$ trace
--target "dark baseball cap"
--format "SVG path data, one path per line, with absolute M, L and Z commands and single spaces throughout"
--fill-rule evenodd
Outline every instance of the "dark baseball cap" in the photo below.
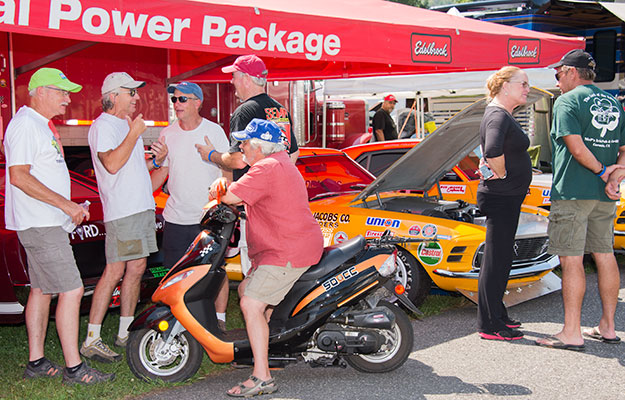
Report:
M 568 52 L 556 63 L 548 66 L 548 68 L 557 68 L 565 65 L 568 66 L 580 68 L 585 68 L 594 70 L 596 63 L 592 56 L 588 53 L 580 49 L 575 49 Z

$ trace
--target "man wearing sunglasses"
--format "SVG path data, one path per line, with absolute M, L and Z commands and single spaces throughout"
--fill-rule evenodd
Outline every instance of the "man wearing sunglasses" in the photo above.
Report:
M 580 351 L 584 350 L 584 337 L 590 338 L 613 344 L 621 341 L 616 335 L 614 319 L 620 286 L 619 272 L 613 251 L 613 224 L 616 208 L 615 201 L 605 194 L 606 183 L 613 171 L 620 171 L 625 163 L 625 114 L 618 100 L 593 84 L 595 62 L 591 55 L 579 49 L 568 52 L 558 63 L 549 66 L 556 69 L 556 79 L 563 94 L 554 103 L 551 135 L 553 150 L 553 179 L 551 191 L 551 206 L 549 218 L 549 245 L 548 252 L 559 256 L 562 269 L 562 292 L 564 308 L 564 325 L 562 330 L 554 336 L 538 340 L 536 344 L 547 347 Z M 602 314 L 597 326 L 581 330 L 581 311 L 586 285 L 583 261 L 584 253 L 592 253 L 598 270 L 599 290 L 602 303 Z
M 141 280 L 149 253 L 157 251 L 153 191 L 149 171 L 158 167 L 163 161 L 167 153 L 166 146 L 158 142 L 152 144 L 153 159 L 145 161 L 142 135 L 146 128 L 141 114 L 132 120 L 140 96 L 138 89 L 144 86 L 145 82 L 135 80 L 126 72 L 115 72 L 108 75 L 103 82 L 101 100 L 103 112 L 93 123 L 89 131 L 88 139 L 102 203 L 106 233 L 105 248 L 107 264 L 94 292 L 89 318 L 87 337 L 80 350 L 82 356 L 104 362 L 115 362 L 121 360 L 122 356 L 113 351 L 100 338 L 101 325 L 111 300 L 112 292 L 121 279 L 121 305 L 119 329 L 115 345 L 124 348 L 128 335 L 127 329 L 132 321 L 139 294 Z
M 231 180 L 233 174 L 229 171 L 225 172 L 216 164 L 203 160 L 195 148 L 195 144 L 203 144 L 205 136 L 219 152 L 227 152 L 229 143 L 224 131 L 219 125 L 204 118 L 200 114 L 203 98 L 202 90 L 197 84 L 184 81 L 167 89 L 170 94 L 177 120 L 161 132 L 159 141 L 167 145 L 168 153 L 161 167 L 151 174 L 154 187 L 159 187 L 168 179 L 167 187 L 169 194 L 163 213 L 165 221 L 162 246 L 165 267 L 170 268 L 177 262 L 202 228 L 200 222 L 203 207 L 207 201 L 209 192 L 208 183 L 214 181 L 223 175 Z M 222 331 L 226 330 L 225 321 L 228 296 L 227 282 L 224 289 L 220 293 L 215 304 L 219 327 Z

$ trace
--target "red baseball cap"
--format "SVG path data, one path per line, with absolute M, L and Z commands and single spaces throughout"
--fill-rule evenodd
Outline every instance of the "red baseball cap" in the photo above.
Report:
M 222 72 L 227 73 L 231 73 L 237 71 L 239 71 L 255 77 L 262 78 L 266 77 L 268 73 L 267 69 L 264 63 L 260 58 L 255 55 L 245 55 L 239 57 L 235 60 L 234 64 L 222 68 Z
M 394 102 L 396 103 L 398 102 L 393 94 L 390 94 L 385 97 L 384 96 L 384 101 Z

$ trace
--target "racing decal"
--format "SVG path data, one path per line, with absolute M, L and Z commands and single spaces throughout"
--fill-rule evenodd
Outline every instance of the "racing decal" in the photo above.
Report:
M 332 237 L 333 239 L 333 228 L 321 227 L 322 234 L 324 238 L 324 247 L 331 245 Z
M 399 228 L 401 224 L 401 221 L 396 219 L 383 218 L 375 217 L 367 217 L 366 221 L 366 225 L 375 226 L 379 226 L 387 228 Z
M 546 204 L 550 203 L 550 189 L 543 189 L 542 194 L 543 197 L 542 204 Z
M 348 240 L 348 237 L 346 233 L 345 232 L 339 231 L 334 236 L 334 243 L 337 244 L 343 243 L 344 241 Z
M 519 64 L 538 64 L 540 61 L 540 55 L 541 43 L 539 39 L 518 39 L 510 38 L 508 41 L 508 61 L 510 65 Z
M 442 194 L 465 194 L 466 192 L 466 186 L 464 185 L 457 185 L 441 184 L 440 186 Z
M 437 238 L 441 240 L 451 240 L 451 236 L 449 235 L 437 235 Z
M 408 233 L 411 235 L 416 236 L 420 235 L 421 231 L 421 227 L 420 226 L 415 224 L 410 227 Z
M 164 277 L 169 270 L 170 269 L 164 266 L 156 266 L 158 267 L 154 267 L 148 268 L 148 270 L 152 275 L 152 276 L 156 278 L 160 278 Z
M 427 238 L 431 238 L 437 235 L 437 228 L 435 225 L 431 224 L 428 224 L 423 227 L 422 232 L 423 237 Z
M 291 315 L 292 316 L 296 315 L 301 310 L 318 299 L 320 301 L 326 298 L 326 293 L 334 287 L 332 279 L 336 279 L 338 281 L 340 278 L 344 282 L 365 271 L 371 268 L 377 268 L 376 266 L 382 265 L 388 258 L 388 254 L 380 254 L 363 261 L 347 270 L 327 280 L 321 285 L 315 288 L 298 303 Z M 350 271 L 347 277 L 342 275 L 348 271 Z
M 104 230 L 101 231 L 97 224 L 87 224 L 85 225 L 80 225 L 75 228 L 74 231 L 70 233 L 71 238 L 70 240 L 77 238 L 81 241 L 92 238 L 96 238 L 100 236 L 106 236 Z
M 416 33 L 411 33 L 411 53 L 412 61 L 416 63 L 451 63 L 452 59 L 451 45 L 452 39 L 450 35 L 435 35 Z
M 417 257 L 421 263 L 430 266 L 434 266 L 440 263 L 443 257 L 443 252 L 442 248 L 439 243 L 435 242 L 431 242 L 429 243 L 421 243 L 417 250 Z
M 333 228 L 338 228 L 339 224 L 350 223 L 350 214 L 328 213 L 316 212 L 312 214 L 322 228 L 324 227 Z
M 358 274 L 358 272 L 354 266 L 353 266 L 348 269 L 325 281 L 322 285 L 327 292 L 334 287 L 338 286 L 341 283 L 350 279 Z
M 382 236 L 384 232 L 380 231 L 367 230 L 365 234 L 365 238 L 378 238 Z

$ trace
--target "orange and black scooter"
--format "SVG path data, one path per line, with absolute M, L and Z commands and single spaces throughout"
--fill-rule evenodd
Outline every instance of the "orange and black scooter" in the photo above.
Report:
M 341 244 L 325 248 L 321 261 L 310 268 L 295 284 L 282 302 L 274 308 L 270 321 L 269 356 L 271 366 L 302 360 L 314 366 L 351 366 L 363 372 L 386 372 L 399 367 L 405 362 L 413 346 L 413 330 L 409 319 L 403 309 L 390 302 L 399 302 L 410 311 L 420 313 L 393 279 L 396 271 L 396 244 L 420 239 L 408 239 L 385 235 L 381 238 L 368 241 L 359 236 Z M 194 375 L 200 366 L 204 350 L 214 363 L 252 364 L 253 358 L 246 332 L 242 329 L 223 332 L 218 329 L 214 303 L 218 291 L 226 275 L 224 268 L 224 255 L 234 233 L 239 214 L 235 207 L 213 201 L 207 205 L 201 224 L 205 229 L 198 235 L 185 254 L 162 280 L 152 297 L 154 305 L 143 312 L 132 323 L 126 351 L 128 364 L 135 375 L 144 380 L 182 381 Z

